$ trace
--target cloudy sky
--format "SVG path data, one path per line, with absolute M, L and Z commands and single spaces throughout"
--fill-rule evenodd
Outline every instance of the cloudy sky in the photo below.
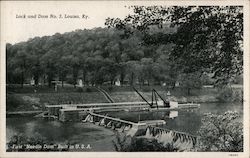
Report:
M 136 4 L 140 5 L 156 5 L 156 3 L 148 1 L 149 2 L 124 2 L 120 1 L 116 2 L 100 1 L 89 2 L 87 1 L 83 2 L 75 1 L 76 2 L 62 1 L 57 2 L 55 1 L 50 2 L 42 1 L 38 2 L 30 1 L 26 1 L 13 2 L 9 1 L 4 4 L 4 9 L 2 13 L 5 18 L 3 19 L 4 29 L 5 42 L 13 44 L 18 42 L 25 41 L 36 36 L 52 35 L 58 32 L 61 33 L 73 31 L 77 29 L 89 29 L 97 27 L 104 27 L 104 22 L 107 17 L 118 17 L 122 18 L 132 11 L 126 7 L 127 6 Z M 63 15 L 77 15 L 82 16 L 82 14 L 86 15 L 90 18 L 86 19 L 82 18 L 78 19 L 67 19 L 63 18 L 59 19 L 47 18 L 38 18 L 38 14 L 39 15 L 49 15 L 54 13 L 58 18 L 59 14 Z M 37 15 L 37 17 L 34 19 L 27 18 L 28 15 Z M 17 18 L 17 16 L 26 14 L 26 18 Z M 162 4 L 166 5 L 166 2 L 157 2 L 157 5 Z

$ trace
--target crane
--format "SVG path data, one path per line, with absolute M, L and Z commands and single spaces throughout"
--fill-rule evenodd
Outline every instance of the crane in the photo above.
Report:
M 158 100 L 158 96 L 163 102 L 163 106 L 167 108 L 171 107 L 170 106 L 169 102 L 163 99 L 163 97 L 154 89 L 152 89 L 152 97 L 151 95 L 152 100 L 150 104 L 147 100 L 148 99 L 145 99 L 141 93 L 134 87 L 133 86 L 134 91 L 147 103 L 150 107 L 151 108 L 155 108 L 153 107 L 154 101 L 155 99 L 156 105 L 157 110 L 159 107 L 158 102 L 157 102 Z

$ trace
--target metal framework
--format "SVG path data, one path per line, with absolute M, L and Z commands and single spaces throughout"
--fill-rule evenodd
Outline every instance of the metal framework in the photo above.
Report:
M 148 102 L 147 99 L 145 99 L 141 93 L 134 87 L 133 88 L 138 95 L 152 108 L 154 108 L 153 105 L 155 100 L 157 110 L 159 108 L 158 104 L 157 100 L 158 102 L 158 96 L 163 102 L 164 106 L 168 108 L 170 107 L 169 102 L 168 102 L 154 89 L 152 89 L 151 103 Z

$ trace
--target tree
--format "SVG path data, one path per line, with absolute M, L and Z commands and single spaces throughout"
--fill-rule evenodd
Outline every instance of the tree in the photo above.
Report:
M 60 79 L 62 83 L 62 87 L 64 87 L 64 82 L 66 79 L 68 73 L 69 75 L 71 67 L 70 66 L 70 59 L 66 56 L 62 56 L 57 60 L 56 65 L 56 67 L 58 72 L 57 74 L 59 75 L 59 79 Z
M 218 84 L 226 84 L 231 82 L 235 77 L 243 72 L 243 52 L 242 48 L 243 26 L 243 10 L 241 6 L 202 6 L 198 7 L 194 6 L 187 6 L 183 7 L 179 6 L 170 7 L 156 6 L 132 6 L 134 14 L 126 16 L 123 20 L 116 18 L 107 18 L 105 24 L 109 27 L 114 27 L 123 31 L 126 36 L 131 36 L 136 29 L 142 32 L 144 36 L 143 40 L 145 44 L 154 44 L 161 43 L 165 44 L 172 43 L 174 44 L 173 50 L 170 55 L 171 59 L 175 61 L 180 66 L 180 70 L 185 73 L 192 73 L 197 71 L 213 73 Z M 155 27 L 162 28 L 163 32 L 158 32 L 152 31 Z M 172 26 L 174 29 L 166 31 L 167 26 Z
M 160 68 L 159 68 L 160 70 L 158 78 L 161 78 L 158 80 L 165 82 L 167 86 L 172 88 L 173 89 L 175 88 L 175 84 L 178 78 L 180 71 L 178 68 L 178 66 L 174 61 L 169 59 L 169 53 L 162 53 L 159 57 L 156 62 L 157 62 Z
M 76 86 L 77 79 L 82 78 L 84 83 L 101 84 L 108 81 L 112 84 L 114 84 L 114 80 L 119 77 L 122 84 L 125 78 L 128 77 L 132 85 L 136 80 L 141 85 L 148 81 L 148 83 L 160 82 L 165 79 L 161 74 L 163 71 L 164 64 L 162 67 L 159 59 L 166 51 L 162 48 L 171 49 L 162 45 L 146 46 L 142 45 L 141 35 L 138 31 L 136 35 L 126 38 L 120 38 L 121 32 L 115 29 L 99 28 L 91 30 L 78 30 L 73 32 L 62 34 L 57 33 L 52 36 L 36 37 L 25 42 L 13 45 L 8 45 L 7 51 L 8 63 L 8 80 L 14 79 L 18 81 L 21 73 L 20 69 L 15 62 L 19 62 L 21 58 L 17 58 L 17 52 L 22 50 L 27 55 L 26 60 L 27 65 L 25 69 L 26 72 L 25 79 L 31 77 L 35 79 L 35 83 L 38 84 L 38 81 L 43 75 L 44 83 L 47 82 L 50 87 L 51 85 L 51 81 L 58 79 L 62 81 L 62 86 L 63 86 L 65 79 Z M 130 62 L 133 65 L 129 65 Z
M 45 38 L 36 37 L 35 38 L 28 40 L 27 44 L 28 42 L 29 50 L 27 52 L 29 60 L 30 66 L 30 71 L 31 75 L 35 82 L 35 85 L 38 85 L 39 80 L 40 76 L 44 73 L 42 69 L 42 67 L 40 59 L 45 52 L 44 48 L 43 50 L 43 45 L 46 40 L 43 39 Z
M 131 61 L 133 60 L 129 61 L 125 64 L 127 65 L 126 68 L 127 68 L 126 71 L 127 74 L 129 79 L 129 83 L 132 87 L 133 86 L 136 80 L 137 79 L 141 77 L 142 77 L 142 66 L 139 61 Z
M 143 58 L 141 59 L 142 69 L 143 76 L 142 78 L 146 79 L 149 86 L 151 81 L 152 83 L 153 81 L 152 82 L 153 78 L 153 74 L 157 72 L 155 71 L 153 71 L 153 59 L 151 58 Z M 144 81 L 141 82 L 144 83 Z
M 185 90 L 186 90 L 187 93 L 185 94 L 190 95 L 191 91 L 191 89 L 199 89 L 201 88 L 203 83 L 202 78 L 202 74 L 198 72 L 194 72 L 196 73 L 183 73 L 179 75 L 179 80 L 181 87 Z
M 173 21 L 178 27 L 175 39 L 178 39 L 175 46 L 175 50 L 173 54 L 175 59 L 179 59 L 179 63 L 183 63 L 183 66 L 187 67 L 185 71 L 190 72 L 196 71 L 200 69 L 206 71 L 214 73 L 214 78 L 217 78 L 217 83 L 224 84 L 230 83 L 233 78 L 242 73 L 243 59 L 242 61 L 243 53 L 242 47 L 243 27 L 243 16 L 242 7 L 235 6 L 233 7 L 216 7 L 191 7 L 187 8 L 179 7 L 174 9 L 174 12 L 178 10 L 178 14 L 173 14 Z M 195 10 L 192 12 L 190 11 Z M 196 53 L 189 53 L 194 52 Z
M 43 69 L 45 73 L 47 76 L 48 86 L 51 87 L 52 83 L 53 80 L 56 75 L 56 66 L 55 62 L 58 58 L 55 50 L 49 50 L 47 53 L 42 56 L 41 60 L 43 67 Z
M 15 79 L 19 77 L 17 75 L 13 73 L 15 68 L 15 64 L 14 66 L 15 61 L 14 58 L 16 50 L 15 49 L 17 48 L 9 43 L 7 43 L 6 46 L 6 82 L 9 83 L 17 83 L 18 79 Z
M 27 68 L 28 70 L 28 54 L 26 52 L 26 45 L 27 47 L 26 43 L 21 43 L 20 46 L 21 48 L 18 50 L 17 50 L 14 62 L 15 68 L 14 73 L 22 75 L 21 76 L 21 82 L 20 82 L 22 89 L 25 81 L 26 72 L 27 73 L 28 73 Z
M 239 113 L 230 111 L 228 111 L 223 114 L 219 115 L 217 115 L 209 113 L 204 114 L 204 116 L 202 120 L 202 125 L 198 133 L 199 133 L 200 137 L 200 143 L 199 150 L 204 151 L 215 151 L 234 152 L 238 152 L 243 151 L 243 124 L 239 121 L 240 117 Z
M 140 137 L 132 137 L 124 135 L 117 133 L 116 135 L 116 139 L 112 141 L 116 151 L 123 152 L 139 152 L 146 151 L 150 152 L 155 151 L 170 151 L 168 152 L 178 151 L 178 149 L 174 148 L 173 145 L 167 144 L 169 145 L 164 145 L 156 140 L 157 139 L 151 139 Z

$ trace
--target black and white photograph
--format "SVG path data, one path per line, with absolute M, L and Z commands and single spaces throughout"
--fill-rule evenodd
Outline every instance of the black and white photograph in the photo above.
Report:
M 249 39 L 249 30 L 247 22 L 249 18 L 249 3 L 242 1 L 238 3 L 199 3 L 195 2 L 184 3 L 161 1 L 50 1 L 1 1 L 1 141 L 1 157 L 24 157 L 30 153 L 32 157 L 38 154 L 55 154 L 59 153 L 63 156 L 70 154 L 85 157 L 89 154 L 93 153 L 98 157 L 118 154 L 130 157 L 137 154 L 144 157 L 164 157 L 183 156 L 193 154 L 197 157 L 211 157 L 217 154 L 223 157 L 235 157 L 245 158 L 249 157 Z

